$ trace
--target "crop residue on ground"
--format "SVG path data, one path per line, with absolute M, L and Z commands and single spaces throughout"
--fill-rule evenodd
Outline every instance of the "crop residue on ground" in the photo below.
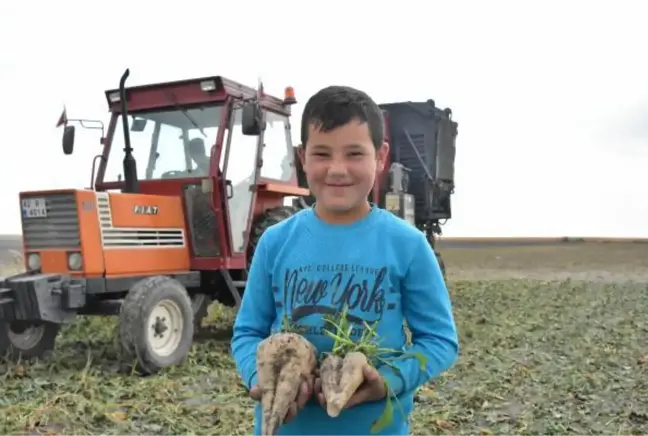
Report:
M 450 285 L 461 341 L 460 358 L 452 370 L 417 393 L 417 408 L 412 417 L 413 434 L 648 434 L 648 323 L 647 286 L 640 273 L 647 256 L 616 256 L 597 256 L 588 250 L 566 254 L 556 247 L 554 255 L 547 254 L 543 264 L 527 254 L 512 256 L 510 249 L 492 249 L 490 253 L 472 251 L 462 259 L 458 249 L 447 254 Z M 3 391 L 0 395 L 0 434 L 250 434 L 252 423 L 252 405 L 238 379 L 229 353 L 228 328 L 232 321 L 233 312 L 214 305 L 207 338 L 197 340 L 188 363 L 155 376 L 141 377 L 120 373 L 113 319 L 81 318 L 60 335 L 54 355 L 44 363 L 0 364 Z M 552 278 L 548 272 L 562 273 L 568 264 L 571 271 L 615 272 L 617 280 L 589 280 L 587 274 L 572 278 L 559 275 Z M 498 263 L 521 274 L 528 272 L 535 280 L 478 274 L 482 271 L 494 271 Z M 623 271 L 634 271 L 633 281 L 621 280 Z M 533 271 L 544 271 L 542 276 L 533 276 Z M 529 259 L 525 266 L 520 259 Z

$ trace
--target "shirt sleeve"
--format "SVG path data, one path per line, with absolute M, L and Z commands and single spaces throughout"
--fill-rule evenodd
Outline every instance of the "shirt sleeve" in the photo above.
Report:
M 240 307 L 235 319 L 231 344 L 233 357 L 240 376 L 249 389 L 257 383 L 256 353 L 259 343 L 270 335 L 272 326 L 276 317 L 276 309 L 271 284 L 271 273 L 268 267 L 268 235 L 267 230 L 260 239 L 253 257 Z
M 413 255 L 405 276 L 402 291 L 402 300 L 404 315 L 412 336 L 412 345 L 404 348 L 406 353 L 418 353 L 427 360 L 423 368 L 419 360 L 413 357 L 391 362 L 398 370 L 384 365 L 378 369 L 391 390 L 396 395 L 412 391 L 436 377 L 453 365 L 458 355 L 458 338 L 449 295 L 435 253 L 422 232 L 420 237 L 416 239 L 410 251 Z

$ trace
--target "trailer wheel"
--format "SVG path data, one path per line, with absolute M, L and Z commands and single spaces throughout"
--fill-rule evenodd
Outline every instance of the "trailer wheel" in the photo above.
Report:
M 0 353 L 2 358 L 6 356 L 12 360 L 23 359 L 40 359 L 54 349 L 56 339 L 61 327 L 59 324 L 43 321 L 33 322 L 17 321 L 0 323 Z
M 152 276 L 139 281 L 132 287 L 124 300 L 120 311 L 119 340 L 124 359 L 135 364 L 136 370 L 145 375 L 154 374 L 164 368 L 184 362 L 192 345 L 194 330 L 194 311 L 191 300 L 185 288 L 177 280 L 164 276 Z
M 428 234 L 427 238 L 430 245 L 435 255 L 441 271 L 444 281 L 446 280 L 446 273 L 445 264 L 440 253 L 437 249 L 435 245 L 436 245 L 436 239 L 433 234 Z
M 434 252 L 436 256 L 444 281 L 446 280 L 446 272 L 445 265 L 440 253 L 435 249 L 434 248 Z
M 256 218 L 251 227 L 250 237 L 248 247 L 248 270 L 250 267 L 254 252 L 262 235 L 267 228 L 288 218 L 297 213 L 298 209 L 291 206 L 282 206 L 273 208 L 267 210 Z

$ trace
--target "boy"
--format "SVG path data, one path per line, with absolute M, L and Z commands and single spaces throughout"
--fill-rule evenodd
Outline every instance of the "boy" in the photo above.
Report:
M 278 434 L 289 435 L 368 435 L 372 424 L 384 411 L 386 395 L 385 381 L 398 397 L 398 402 L 394 401 L 394 420 L 379 435 L 409 435 L 408 417 L 412 410 L 415 390 L 450 367 L 458 356 L 458 340 L 449 296 L 435 256 L 424 234 L 408 223 L 385 210 L 377 208 L 367 200 L 378 171 L 382 170 L 389 152 L 388 144 L 384 142 L 384 129 L 381 109 L 365 93 L 349 87 L 331 86 L 321 90 L 309 99 L 302 114 L 300 158 L 316 204 L 265 230 L 255 252 L 241 306 L 234 325 L 232 349 L 238 370 L 253 399 L 260 400 L 256 371 L 256 348 L 260 341 L 279 330 L 283 315 L 306 330 L 304 336 L 314 344 L 319 353 L 331 350 L 332 340 L 321 331 L 325 324 L 322 315 L 332 314 L 346 306 L 359 323 L 379 321 L 377 331 L 383 348 L 404 349 L 406 339 L 402 324 L 405 319 L 411 331 L 413 346 L 408 351 L 421 353 L 427 357 L 427 366 L 423 372 L 415 358 L 396 361 L 400 375 L 390 367 L 366 368 L 364 381 L 346 408 L 336 419 L 327 415 L 319 379 L 311 385 L 305 382 Z M 261 408 L 258 403 L 255 412 L 255 434 L 260 434 Z

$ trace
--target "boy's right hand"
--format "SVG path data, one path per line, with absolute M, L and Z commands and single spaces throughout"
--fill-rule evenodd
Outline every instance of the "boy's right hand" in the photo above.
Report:
M 295 400 L 292 404 L 284 420 L 284 424 L 290 422 L 305 405 L 313 394 L 313 381 L 311 380 L 303 382 Z M 260 387 L 256 385 L 251 388 L 249 393 L 250 397 L 256 401 L 260 401 L 262 396 Z
M 366 365 L 363 371 L 363 375 L 364 379 L 362 383 L 348 401 L 344 409 L 350 408 L 361 403 L 375 401 L 385 398 L 387 394 L 385 382 L 379 372 L 372 365 Z M 314 383 L 314 393 L 319 403 L 323 408 L 327 409 L 327 401 L 322 390 L 321 379 L 317 377 Z

